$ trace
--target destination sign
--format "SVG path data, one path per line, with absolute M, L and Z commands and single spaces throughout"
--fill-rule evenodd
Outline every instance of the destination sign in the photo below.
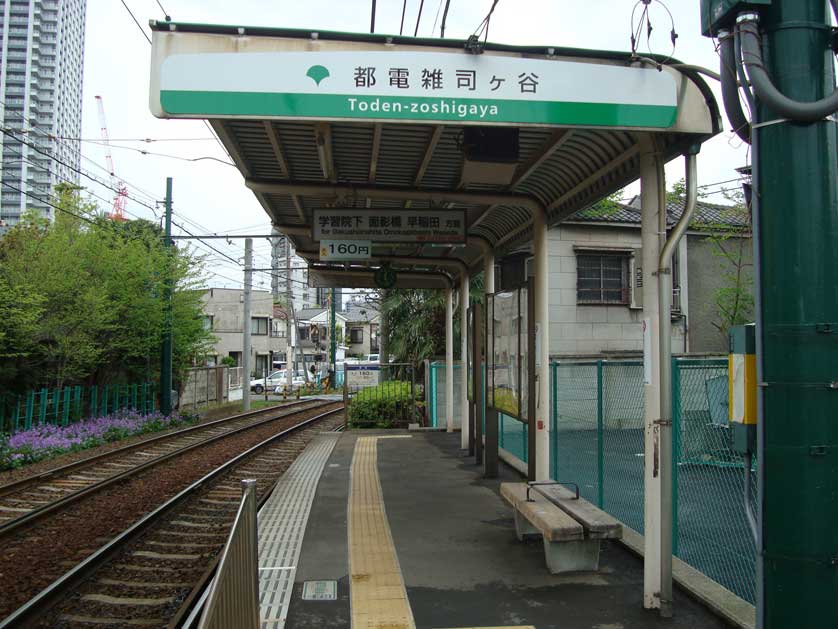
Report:
M 374 242 L 439 243 L 466 243 L 465 214 L 464 210 L 409 210 L 328 209 L 314 210 L 313 236 L 315 241 L 334 240 L 366 240 Z

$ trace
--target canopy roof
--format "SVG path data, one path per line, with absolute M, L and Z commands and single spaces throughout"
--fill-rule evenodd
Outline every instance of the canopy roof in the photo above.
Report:
M 311 31 L 153 22 L 154 36 L 150 106 L 157 116 L 208 119 L 273 223 L 292 238 L 299 254 L 315 263 L 319 258 L 318 243 L 311 237 L 315 210 L 326 208 L 404 209 L 415 211 L 446 208 L 464 210 L 467 239 L 464 244 L 374 243 L 372 260 L 345 265 L 330 280 L 338 286 L 370 286 L 360 267 L 387 262 L 412 274 L 399 274 L 400 285 L 434 286 L 467 269 L 476 267 L 487 248 L 499 255 L 525 245 L 531 237 L 532 212 L 545 211 L 550 226 L 639 178 L 640 137 L 651 135 L 667 161 L 720 131 L 719 110 L 710 90 L 695 71 L 672 60 L 655 68 L 653 60 L 633 61 L 631 54 L 552 47 L 521 47 L 487 43 L 479 56 L 466 52 L 463 41 Z M 545 100 L 521 105 L 521 122 L 452 116 L 448 119 L 400 119 L 367 111 L 363 117 L 343 117 L 307 102 L 294 111 L 274 109 L 263 100 L 243 96 L 248 79 L 238 76 L 251 72 L 260 99 L 293 73 L 297 58 L 312 59 L 311 52 L 333 61 L 332 69 L 344 62 L 361 67 L 372 52 L 380 59 L 436 66 L 450 59 L 467 68 L 521 67 L 525 60 L 542 75 L 543 88 L 569 92 L 595 92 L 601 102 L 624 102 L 620 80 L 610 83 L 608 76 L 640 78 L 638 85 L 657 85 L 663 78 L 672 84 L 672 120 L 663 123 L 641 116 L 604 115 L 601 120 L 587 117 L 586 105 L 570 106 L 551 119 L 527 118 L 529 112 L 554 106 Z M 464 176 L 463 132 L 470 126 L 519 127 L 519 149 L 510 181 Z M 592 86 L 563 86 L 543 73 L 547 62 L 572 62 L 567 68 L 590 73 Z M 207 93 L 208 85 L 230 80 L 230 89 L 208 106 L 188 98 Z M 312 90 L 330 84 L 314 71 L 319 65 L 309 68 Z M 333 265 L 317 265 L 320 285 L 328 284 Z M 206 62 L 218 70 L 201 84 L 200 64 Z M 181 84 L 169 78 L 176 63 L 183 65 Z M 388 69 L 384 63 L 376 78 L 383 86 Z M 641 88 L 632 96 L 639 102 L 648 96 Z

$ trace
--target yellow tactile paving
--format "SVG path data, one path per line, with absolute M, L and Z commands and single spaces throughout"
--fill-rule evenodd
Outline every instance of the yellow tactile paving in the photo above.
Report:
M 385 511 L 377 464 L 377 442 L 380 437 L 359 437 L 356 442 L 351 471 L 351 484 L 348 513 L 349 559 L 351 578 L 351 616 L 353 629 L 414 629 L 415 625 Z

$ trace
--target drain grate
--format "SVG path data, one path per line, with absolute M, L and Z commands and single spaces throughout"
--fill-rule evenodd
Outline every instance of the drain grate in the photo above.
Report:
M 337 597 L 337 581 L 333 580 L 319 580 L 315 581 L 306 581 L 303 588 L 302 597 L 303 600 L 323 601 L 334 601 Z

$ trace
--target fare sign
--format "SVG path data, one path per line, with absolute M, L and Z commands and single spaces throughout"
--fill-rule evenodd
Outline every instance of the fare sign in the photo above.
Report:
M 315 241 L 344 240 L 352 240 L 361 239 L 374 242 L 433 243 L 466 243 L 465 212 L 461 210 L 409 210 L 324 209 L 314 211 L 313 237 Z
M 358 241 L 330 240 L 320 240 L 320 261 L 340 261 L 367 260 L 371 258 L 371 244 L 370 240 Z

